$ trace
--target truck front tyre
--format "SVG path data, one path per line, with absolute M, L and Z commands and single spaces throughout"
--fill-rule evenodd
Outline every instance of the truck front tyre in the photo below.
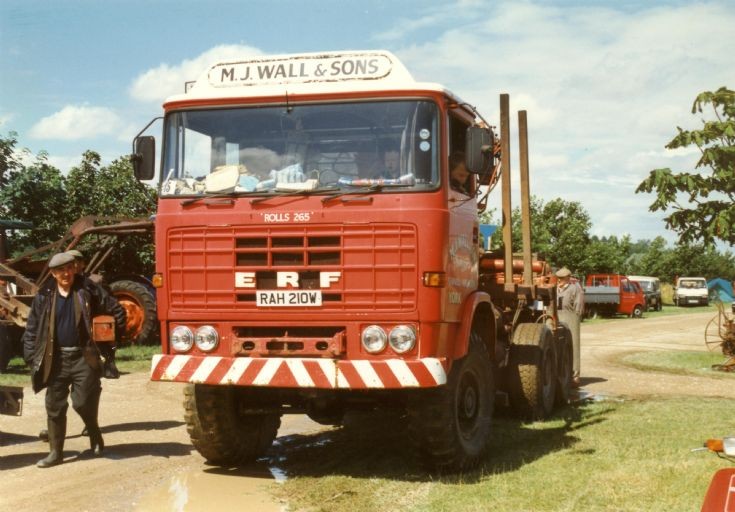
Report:
M 642 318 L 643 314 L 643 307 L 640 305 L 635 305 L 631 313 L 631 318 Z
M 511 406 L 522 419 L 530 421 L 547 418 L 553 410 L 556 400 L 557 375 L 556 366 L 556 355 L 554 351 L 552 330 L 544 324 L 523 323 L 518 325 L 513 334 L 508 371 L 508 389 Z
M 134 344 L 143 344 L 153 340 L 157 325 L 156 299 L 145 285 L 134 281 L 122 280 L 110 284 L 111 293 L 119 302 L 126 312 L 126 331 L 122 336 L 124 340 Z
M 212 386 L 192 384 L 186 386 L 184 393 L 185 420 L 188 434 L 195 448 L 209 463 L 217 465 L 240 465 L 252 462 L 265 453 L 275 439 L 280 423 L 280 414 L 274 413 L 249 414 L 244 412 L 244 399 L 238 388 L 226 386 Z
M 468 355 L 453 363 L 446 385 L 433 389 L 416 391 L 408 402 L 409 433 L 424 464 L 441 472 L 449 472 L 465 470 L 477 465 L 486 452 L 490 435 L 495 395 L 492 361 L 480 336 L 472 333 Z

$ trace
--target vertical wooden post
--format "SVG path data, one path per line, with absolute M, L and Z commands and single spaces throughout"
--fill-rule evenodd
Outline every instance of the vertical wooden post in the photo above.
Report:
M 531 239 L 530 193 L 528 147 L 527 112 L 523 110 L 518 112 L 519 132 L 519 151 L 520 173 L 521 201 L 521 221 L 523 252 L 523 262 L 524 266 L 523 275 L 523 285 L 532 285 Z
M 512 289 L 513 285 L 512 276 L 513 257 L 512 244 L 512 218 L 511 195 L 511 174 L 510 161 L 509 94 L 500 94 L 500 101 L 501 162 L 502 177 L 502 186 L 501 190 L 502 196 L 502 229 L 504 249 L 504 281 L 506 290 Z

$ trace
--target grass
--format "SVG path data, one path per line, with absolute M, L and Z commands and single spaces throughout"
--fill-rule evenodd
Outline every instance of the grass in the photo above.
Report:
M 731 418 L 734 401 L 722 399 L 685 398 L 644 402 L 589 402 L 565 409 L 548 421 L 525 424 L 508 417 L 497 418 L 489 453 L 477 470 L 457 475 L 441 476 L 430 473 L 412 461 L 410 443 L 400 422 L 366 421 L 361 427 L 287 439 L 274 449 L 276 465 L 287 473 L 288 479 L 275 490 L 294 510 L 346 512 L 397 511 L 638 511 L 699 510 L 712 473 L 728 464 L 710 454 L 690 452 L 708 438 L 733 433 Z
M 133 373 L 147 371 L 150 369 L 150 362 L 154 354 L 160 353 L 160 346 L 135 346 L 120 347 L 116 352 L 116 364 L 121 373 Z M 5 373 L 0 374 L 0 385 L 15 386 L 30 386 L 30 371 L 21 357 L 16 357 L 11 360 Z
M 715 304 L 711 304 L 708 306 L 695 306 L 679 307 L 671 305 L 663 305 L 661 312 L 650 310 L 643 313 L 643 318 L 653 318 L 657 317 L 711 312 L 713 316 L 718 312 L 717 308 Z M 596 323 L 605 322 L 621 318 L 628 318 L 623 315 L 619 315 L 609 318 L 600 317 L 596 318 L 584 319 L 584 323 L 588 323 L 592 324 Z M 725 303 L 725 311 L 730 311 L 730 305 Z
M 683 351 L 652 351 L 630 354 L 621 358 L 622 363 L 644 371 L 659 371 L 669 373 L 724 378 L 735 378 L 735 374 L 714 370 L 711 366 L 722 364 L 728 359 L 719 352 Z

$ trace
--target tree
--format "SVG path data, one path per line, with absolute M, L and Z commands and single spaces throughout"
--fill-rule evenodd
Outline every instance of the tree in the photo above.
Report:
M 9 175 L 6 183 L 0 190 L 0 202 L 3 206 L 3 215 L 11 219 L 31 222 L 34 229 L 17 231 L 9 239 L 9 254 L 15 254 L 46 244 L 59 238 L 68 226 L 69 221 L 65 198 L 64 179 L 60 171 L 47 163 L 45 154 L 39 154 L 31 165 L 16 167 Z
M 29 151 L 26 149 L 21 150 L 19 154 L 15 147 L 17 144 L 17 132 L 10 131 L 7 137 L 0 137 L 0 190 L 6 185 L 11 173 L 22 167 L 22 157 L 28 155 Z M 5 215 L 3 206 L 5 205 L 0 203 L 0 216 Z
M 0 160 L 6 181 L 0 185 L 0 213 L 7 218 L 31 222 L 34 229 L 14 232 L 9 239 L 9 253 L 15 256 L 27 250 L 40 247 L 60 239 L 67 231 L 73 221 L 82 216 L 91 215 L 106 217 L 148 217 L 155 212 L 157 191 L 135 180 L 129 159 L 123 158 L 113 161 L 109 166 L 100 167 L 100 154 L 93 151 L 85 151 L 79 164 L 71 169 L 66 177 L 57 169 L 48 164 L 45 152 L 40 152 L 31 165 L 25 165 L 15 152 L 16 136 L 12 131 L 8 139 L 0 139 Z M 137 236 L 125 238 L 106 264 L 117 273 L 150 274 L 153 268 L 153 246 L 151 237 Z M 83 246 L 82 251 L 91 251 L 97 248 Z
M 580 203 L 556 198 L 545 204 L 541 199 L 533 196 L 530 203 L 532 251 L 542 256 L 554 267 L 566 266 L 575 273 L 584 273 L 586 269 L 585 262 L 585 253 L 590 240 L 589 231 L 591 224 L 589 215 Z M 512 215 L 513 235 L 513 249 L 518 253 L 521 249 L 521 217 L 519 208 L 515 208 Z
M 619 239 L 615 236 L 598 238 L 599 237 L 592 237 L 588 246 L 584 253 L 584 257 L 583 267 L 584 273 L 627 273 L 627 262 L 631 254 L 631 247 L 630 236 L 626 234 Z
M 692 106 L 692 114 L 703 113 L 703 107 L 710 107 L 713 118 L 708 120 L 702 119 L 703 125 L 699 130 L 687 130 L 677 127 L 678 133 L 665 147 L 669 149 L 682 148 L 695 145 L 702 154 L 695 167 L 700 171 L 692 173 L 685 172 L 675 173 L 669 168 L 654 169 L 638 187 L 636 192 L 656 193 L 657 197 L 650 207 L 650 211 L 670 212 L 664 218 L 667 228 L 677 232 L 680 243 L 699 242 L 709 245 L 718 240 L 735 245 L 735 91 L 722 87 L 714 92 L 704 92 L 698 95 Z M 689 204 L 681 205 L 684 198 Z
M 651 276 L 655 276 L 666 281 L 671 281 L 671 250 L 667 247 L 667 243 L 663 237 L 659 236 L 649 243 L 647 250 L 641 254 L 641 256 L 631 274 Z

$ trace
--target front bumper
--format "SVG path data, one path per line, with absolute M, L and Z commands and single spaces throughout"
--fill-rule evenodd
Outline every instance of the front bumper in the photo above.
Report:
M 151 380 L 216 385 L 224 385 L 287 388 L 348 389 L 393 389 L 435 387 L 447 383 L 446 367 L 447 361 L 443 358 L 425 358 L 417 360 L 390 359 L 378 360 L 341 360 L 322 358 L 266 358 L 172 355 L 159 354 L 152 357 Z

